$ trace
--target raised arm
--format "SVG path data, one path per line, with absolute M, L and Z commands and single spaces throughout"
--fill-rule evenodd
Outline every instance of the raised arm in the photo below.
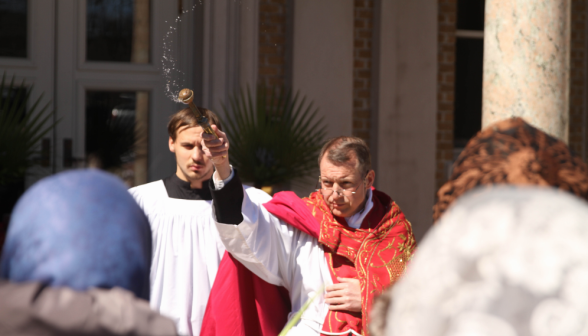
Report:
M 272 198 L 262 191 L 254 188 L 243 188 L 237 172 L 232 170 L 228 161 L 228 141 L 224 133 L 213 126 L 218 135 L 218 139 L 203 133 L 203 150 L 212 158 L 217 170 L 214 175 L 210 186 L 213 199 L 214 216 L 221 239 L 227 250 L 250 270 L 264 280 L 272 284 L 289 288 L 295 261 L 291 254 L 300 242 L 300 236 L 304 234 L 284 223 L 267 211 L 262 205 Z

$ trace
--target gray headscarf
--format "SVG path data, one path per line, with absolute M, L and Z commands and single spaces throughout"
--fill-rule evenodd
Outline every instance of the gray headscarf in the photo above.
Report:
M 397 336 L 455 336 L 476 335 L 527 336 L 588 335 L 588 203 L 568 193 L 544 187 L 487 187 L 470 192 L 460 198 L 425 238 L 403 278 L 392 288 L 391 304 L 387 314 L 386 334 Z

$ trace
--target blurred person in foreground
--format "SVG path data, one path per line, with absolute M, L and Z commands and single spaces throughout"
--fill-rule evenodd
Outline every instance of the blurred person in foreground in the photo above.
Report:
M 373 296 L 396 281 L 401 276 L 415 246 L 411 225 L 398 206 L 388 195 L 373 188 L 376 173 L 372 169 L 369 149 L 364 141 L 355 137 L 339 137 L 326 141 L 318 157 L 320 172 L 316 191 L 306 198 L 301 199 L 292 192 L 277 193 L 271 201 L 261 204 L 250 199 L 240 183 L 238 173 L 230 167 L 228 160 L 230 152 L 226 134 L 217 129 L 218 140 L 203 134 L 203 144 L 209 156 L 216 158 L 212 189 L 215 220 L 220 236 L 228 251 L 251 271 L 268 283 L 288 289 L 293 312 L 299 311 L 308 300 L 318 294 L 304 313 L 301 319 L 287 335 L 367 335 L 367 319 Z M 326 285 L 326 295 L 322 295 L 322 285 Z
M 0 335 L 176 335 L 175 327 L 172 321 L 149 308 L 149 270 L 152 250 L 151 235 L 146 217 L 127 191 L 125 185 L 114 176 L 97 170 L 78 170 L 61 173 L 44 179 L 32 186 L 19 200 L 13 212 L 1 258 L 0 273 Z
M 451 177 L 438 191 L 438 201 L 434 207 L 434 220 L 436 224 L 448 208 L 465 193 L 479 186 L 506 185 L 555 187 L 569 192 L 583 199 L 588 199 L 588 168 L 582 160 L 571 152 L 565 143 L 530 125 L 520 118 L 511 118 L 496 123 L 485 128 L 469 141 L 455 163 Z M 383 331 L 387 323 L 385 314 L 390 303 L 390 291 L 388 290 L 375 301 L 371 327 L 376 335 L 383 335 Z
M 461 196 L 425 237 L 404 276 L 392 290 L 391 307 L 386 313 L 387 323 L 385 335 L 392 336 L 521 336 L 588 335 L 588 214 L 588 203 L 572 194 L 553 188 L 530 186 L 495 186 L 478 188 Z
M 213 163 L 204 153 L 201 145 L 203 128 L 197 125 L 197 120 L 191 109 L 183 109 L 171 116 L 168 126 L 168 145 L 176 160 L 176 172 L 169 177 L 133 188 L 129 191 L 148 218 L 153 238 L 154 254 L 151 267 L 151 307 L 174 320 L 181 335 L 200 335 L 208 300 L 223 258 L 232 258 L 225 251 L 211 216 L 212 210 L 209 183 L 214 171 Z M 279 309 L 287 296 L 281 290 L 260 283 L 238 263 L 225 263 L 220 271 L 238 275 L 242 281 L 242 292 L 239 287 L 226 289 L 230 295 L 245 295 L 247 299 L 242 300 L 240 305 L 224 306 L 219 314 L 210 314 L 204 323 L 214 335 L 231 334 L 241 329 L 252 335 L 259 334 L 263 330 L 273 330 L 277 335 L 285 323 L 287 312 Z M 267 201 L 271 197 L 259 189 L 242 186 L 251 199 Z M 211 110 L 200 108 L 212 124 L 221 127 L 219 118 Z
M 438 200 L 434 208 L 433 220 L 437 221 L 441 216 L 458 197 L 477 186 L 482 185 L 501 184 L 551 186 L 567 191 L 583 199 L 588 199 L 588 167 L 578 156 L 571 152 L 567 145 L 563 142 L 530 125 L 520 118 L 512 118 L 498 122 L 487 127 L 470 140 L 454 164 L 453 172 L 449 180 L 437 192 Z

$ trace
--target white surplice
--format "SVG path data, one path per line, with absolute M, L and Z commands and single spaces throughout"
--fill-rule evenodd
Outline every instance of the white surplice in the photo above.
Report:
M 242 209 L 243 222 L 237 225 L 217 223 L 217 227 L 222 241 L 228 251 L 245 266 L 262 279 L 272 284 L 285 287 L 289 292 L 292 305 L 292 312 L 289 317 L 300 310 L 306 301 L 311 298 L 323 287 L 323 292 L 319 293 L 302 316 L 301 321 L 288 334 L 289 336 L 300 335 L 319 335 L 329 309 L 324 297 L 324 287 L 333 283 L 323 248 L 317 239 L 287 224 L 271 214 L 255 199 L 250 198 L 251 193 L 245 193 Z M 348 219 L 353 226 L 359 226 L 373 205 L 371 198 L 372 194 L 370 189 L 364 211 L 358 216 L 353 216 Z M 215 178 L 215 185 L 219 188 Z
M 214 227 L 214 223 L 211 219 L 211 201 L 169 198 L 164 184 L 161 180 L 130 189 L 129 191 L 148 217 L 153 237 L 153 251 L 150 281 L 151 285 L 150 304 L 153 309 L 175 320 L 179 335 L 199 335 L 207 302 L 220 262 L 225 250 Z
M 179 335 L 199 335 L 209 295 L 225 249 L 221 241 L 212 216 L 211 201 L 178 199 L 168 197 L 163 181 L 159 180 L 128 190 L 148 217 L 151 228 L 153 240 L 153 252 L 150 281 L 151 283 L 150 304 L 153 309 L 175 320 Z M 252 198 L 257 199 L 260 204 L 272 199 L 269 195 L 253 188 L 246 188 L 248 194 L 253 192 Z

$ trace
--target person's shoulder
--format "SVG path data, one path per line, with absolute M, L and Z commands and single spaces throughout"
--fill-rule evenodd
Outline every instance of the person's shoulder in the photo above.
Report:
M 159 180 L 155 181 L 147 183 L 137 186 L 133 187 L 129 189 L 129 192 L 140 192 L 153 189 L 156 189 L 163 185 L 163 180 Z
M 36 324 L 34 329 L 43 334 L 51 334 L 100 335 L 104 334 L 119 335 L 130 333 L 140 335 L 176 335 L 176 327 L 172 320 L 151 309 L 148 302 L 137 297 L 131 292 L 122 288 L 102 289 L 92 289 L 85 291 L 80 291 L 65 287 L 49 287 L 37 282 L 18 283 L 0 280 L 0 334 L 21 335 L 30 335 L 31 325 Z M 77 324 L 68 323 L 73 315 L 87 323 Z M 101 325 L 99 321 L 110 320 L 110 325 Z M 130 311 L 132 314 L 120 314 L 119 309 L 114 308 L 120 308 L 124 311 Z M 115 326 L 126 325 L 125 333 Z
M 136 198 L 141 198 L 153 196 L 158 197 L 162 193 L 166 195 L 165 191 L 165 187 L 162 180 L 152 182 L 148 183 L 131 188 L 128 190 L 131 195 Z
M 256 202 L 260 203 L 264 203 L 269 202 L 272 198 L 271 196 L 264 191 L 257 188 L 251 186 L 243 185 L 243 187 L 245 191 L 249 197 L 250 198 Z
M 175 323 L 169 318 L 150 308 L 149 302 L 137 297 L 131 292 L 122 288 L 116 287 L 109 289 L 93 288 L 85 292 L 92 298 L 92 312 L 98 311 L 111 322 L 112 326 L 123 325 L 128 326 L 132 334 L 143 335 L 177 335 Z M 122 311 L 133 312 L 128 315 L 119 313 L 118 309 L 111 309 L 116 306 L 120 306 Z M 108 331 L 110 326 L 106 326 L 107 331 L 115 335 L 119 334 L 115 327 Z

